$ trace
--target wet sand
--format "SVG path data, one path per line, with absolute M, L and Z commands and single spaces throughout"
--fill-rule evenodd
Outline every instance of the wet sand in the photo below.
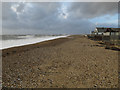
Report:
M 71 36 L 64 38 L 57 39 L 43 42 L 31 45 L 29 45 L 13 48 L 3 50 L 2 57 L 2 73 L 3 87 L 27 88 L 117 88 L 118 86 L 118 51 L 110 50 L 106 49 L 99 44 L 95 41 L 91 40 L 86 37 L 77 35 L 73 36 Z

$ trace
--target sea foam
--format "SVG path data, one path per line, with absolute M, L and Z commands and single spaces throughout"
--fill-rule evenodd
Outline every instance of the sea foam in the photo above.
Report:
M 67 37 L 69 35 L 61 36 L 49 36 L 35 37 L 31 36 L 27 35 L 29 36 L 19 36 L 19 38 L 23 38 L 24 39 L 10 40 L 0 40 L 0 49 L 5 49 L 13 47 L 21 46 L 26 45 L 33 44 L 45 41 L 59 38 Z

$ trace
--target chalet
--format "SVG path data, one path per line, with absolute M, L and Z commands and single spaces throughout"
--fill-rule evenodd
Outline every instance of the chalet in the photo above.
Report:
M 115 35 L 116 36 L 120 35 L 120 28 L 107 28 L 105 32 L 102 34 L 105 36 L 110 36 Z
M 102 35 L 107 36 L 116 35 L 120 35 L 120 28 L 108 28 L 100 27 L 96 27 L 96 29 L 90 33 L 94 34 L 92 35 Z
M 120 28 L 112 28 L 111 35 L 118 35 L 116 36 L 120 35 Z
M 108 28 L 100 27 L 96 27 L 96 29 L 94 31 L 95 35 L 103 35 L 103 34 L 106 30 Z
M 95 27 L 97 28 L 93 31 L 91 33 L 90 37 L 91 39 L 101 41 L 106 43 L 113 44 L 120 45 L 120 28 L 109 28 L 99 27 Z

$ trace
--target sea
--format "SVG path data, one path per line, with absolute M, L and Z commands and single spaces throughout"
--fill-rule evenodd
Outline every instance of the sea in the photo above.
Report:
M 8 48 L 21 46 L 31 44 L 33 44 L 45 41 L 54 39 L 61 38 L 69 36 L 70 35 L 0 35 L 0 49 L 2 50 L 3 49 L 7 49 Z

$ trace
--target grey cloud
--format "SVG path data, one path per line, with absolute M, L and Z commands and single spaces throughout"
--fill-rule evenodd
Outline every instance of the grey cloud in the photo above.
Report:
M 2 20 L 5 21 L 9 21 L 16 20 L 17 15 L 11 10 L 11 5 L 12 7 L 13 3 L 2 3 Z
M 18 15 L 11 9 L 12 8 L 10 7 L 18 3 L 3 3 L 3 8 L 2 6 L 3 12 L 2 10 L 3 29 L 3 33 L 28 33 L 26 32 L 36 34 L 40 33 L 40 34 L 44 33 L 51 34 L 59 34 L 63 33 L 70 34 L 89 33 L 89 31 L 94 29 L 95 25 L 87 20 L 88 19 L 101 16 L 102 15 L 109 14 L 111 15 L 117 13 L 116 10 L 117 7 L 115 6 L 118 4 L 114 3 L 68 3 L 68 5 L 71 4 L 70 5 L 67 11 L 69 14 L 69 15 L 68 19 L 60 19 L 59 16 L 60 14 L 58 10 L 61 8 L 62 4 L 63 3 L 51 3 L 53 2 L 47 3 L 42 3 L 28 3 L 27 4 L 23 3 L 19 3 L 19 4 L 19 7 L 15 8 L 18 10 L 16 11 L 22 13 Z M 24 9 L 24 13 L 23 11 Z
M 70 10 L 72 15 L 75 17 L 82 18 L 80 17 L 85 18 L 94 18 L 100 16 L 107 15 L 105 14 L 113 15 L 117 13 L 118 13 L 118 2 L 83 2 L 79 3 L 76 2 L 72 3 L 71 8 L 68 10 Z
M 0 21 L 2 18 L 2 3 L 0 1 Z

